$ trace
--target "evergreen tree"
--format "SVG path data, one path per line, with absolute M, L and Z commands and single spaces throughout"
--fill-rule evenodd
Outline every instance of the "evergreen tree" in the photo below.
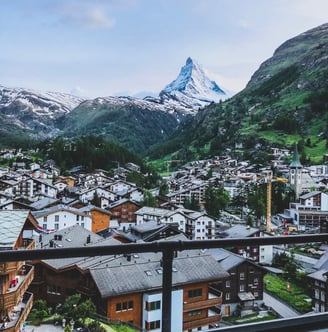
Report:
M 144 198 L 142 202 L 141 203 L 142 206 L 156 207 L 158 206 L 156 198 L 155 198 L 149 190 L 145 190 L 144 193 Z
M 206 190 L 205 193 L 205 208 L 208 214 L 213 217 L 217 218 L 219 217 L 222 210 L 226 207 L 230 200 L 230 197 L 228 192 L 221 186 L 215 188 L 211 185 L 209 185 Z
M 162 196 L 166 196 L 168 194 L 169 190 L 167 183 L 164 181 L 163 181 L 160 186 L 159 191 L 159 195 Z

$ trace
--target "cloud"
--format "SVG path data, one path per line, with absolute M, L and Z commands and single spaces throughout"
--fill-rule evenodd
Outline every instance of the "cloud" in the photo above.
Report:
M 74 87 L 72 90 L 71 88 L 70 94 L 76 96 L 83 96 L 85 95 L 85 91 L 79 86 Z
M 116 22 L 114 18 L 110 16 L 108 12 L 109 8 L 104 4 L 99 4 L 71 2 L 63 5 L 60 9 L 59 13 L 63 22 L 79 27 L 90 29 L 109 29 L 113 28 Z

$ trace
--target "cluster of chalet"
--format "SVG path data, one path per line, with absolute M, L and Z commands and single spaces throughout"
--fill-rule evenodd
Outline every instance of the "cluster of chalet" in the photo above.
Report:
M 70 176 L 60 176 L 52 160 L 43 165 L 32 162 L 28 164 L 15 162 L 11 168 L 0 169 L 0 210 L 21 208 L 30 209 L 37 220 L 40 229 L 49 232 L 78 224 L 93 232 L 105 231 L 109 229 L 129 230 L 133 225 L 138 225 L 149 220 L 155 220 L 165 223 L 178 222 L 180 230 L 186 233 L 189 239 L 198 240 L 218 238 L 220 223 L 202 212 L 189 211 L 183 207 L 186 201 L 196 200 L 202 207 L 205 202 L 205 190 L 210 185 L 223 185 L 232 198 L 246 187 L 264 180 L 265 169 L 258 171 L 248 162 L 239 162 L 229 157 L 217 157 L 213 159 L 192 162 L 162 180 L 167 183 L 169 191 L 164 199 L 159 201 L 158 209 L 142 208 L 143 190 L 132 183 L 125 181 L 126 174 L 130 171 L 140 171 L 138 165 L 129 163 L 117 170 L 116 175 L 111 178 L 103 169 L 86 174 L 81 167 L 72 168 Z M 276 148 L 272 150 L 273 159 L 271 166 L 278 170 L 281 178 L 288 179 L 287 187 L 295 193 L 295 202 L 278 217 L 283 225 L 292 225 L 299 231 L 325 227 L 321 224 L 327 220 L 327 195 L 324 191 L 328 188 L 328 165 L 317 165 L 305 168 L 300 164 L 297 149 L 294 150 L 292 162 L 288 165 L 283 161 L 289 154 L 289 150 Z M 223 215 L 220 221 L 232 221 L 228 218 L 234 218 L 233 223 L 242 221 L 235 217 Z
M 138 171 L 139 166 L 129 163 L 112 178 L 102 169 L 87 174 L 80 168 L 73 169 L 70 176 L 60 176 L 52 161 L 42 166 L 35 163 L 13 163 L 12 167 L 0 169 L 0 245 L 3 249 L 34 248 L 51 248 L 118 244 L 173 240 L 202 240 L 222 238 L 237 238 L 266 236 L 259 229 L 246 226 L 240 218 L 223 213 L 221 220 L 216 220 L 203 212 L 183 208 L 185 201 L 193 199 L 204 205 L 205 191 L 209 184 L 222 184 L 232 197 L 237 194 L 241 187 L 254 183 L 261 177 L 248 162 L 239 163 L 230 157 L 218 157 L 211 160 L 193 162 L 164 179 L 170 188 L 167 197 L 159 199 L 157 208 L 142 206 L 143 189 L 125 180 L 125 175 L 129 170 Z M 149 331 L 160 331 L 162 324 L 161 310 L 162 302 L 162 266 L 161 255 L 156 253 L 74 258 L 3 264 L 0 268 L 1 285 L 0 320 L 8 325 L 15 324 L 20 328 L 31 307 L 31 298 L 44 299 L 51 305 L 62 303 L 66 297 L 76 292 L 96 303 L 98 312 L 110 318 L 123 320 Z M 177 331 L 196 331 L 216 326 L 224 315 L 228 316 L 241 310 L 243 314 L 263 303 L 263 265 L 271 264 L 273 253 L 271 246 L 245 246 L 241 244 L 230 251 L 218 250 L 179 252 L 173 263 L 172 317 Z M 275 149 L 273 164 L 288 181 L 290 189 L 294 191 L 296 199 L 289 208 L 278 216 L 283 224 L 295 226 L 299 230 L 315 229 L 328 230 L 328 197 L 325 191 L 328 181 L 328 167 L 324 165 L 305 168 L 300 164 L 296 149 L 289 167 L 281 161 L 290 151 Z M 320 286 L 327 273 L 319 266 L 316 276 L 321 273 Z M 317 309 L 322 310 L 322 305 L 318 299 Z
M 323 228 L 328 216 L 327 198 L 328 182 L 328 155 L 324 156 L 325 164 L 305 167 L 300 163 L 297 146 L 293 152 L 291 163 L 287 164 L 285 159 L 291 155 L 290 150 L 273 148 L 272 153 L 271 168 L 280 174 L 278 178 L 274 178 L 271 173 L 272 181 L 278 181 L 282 179 L 286 184 L 286 189 L 294 193 L 295 202 L 290 203 L 290 207 L 277 216 L 280 223 L 286 227 L 289 226 L 299 231 L 312 230 Z M 193 198 L 202 204 L 204 203 L 205 191 L 209 184 L 215 185 L 219 183 L 223 185 L 224 189 L 229 192 L 231 199 L 247 186 L 264 181 L 268 173 L 268 169 L 264 168 L 259 171 L 255 166 L 246 161 L 237 163 L 237 160 L 227 157 L 218 157 L 214 159 L 192 162 L 173 173 L 165 179 L 168 185 L 169 189 L 168 199 L 171 204 L 183 204 L 186 200 L 190 200 Z M 220 220 L 227 221 L 238 222 L 237 218 L 231 221 L 232 216 L 226 217 L 223 215 Z

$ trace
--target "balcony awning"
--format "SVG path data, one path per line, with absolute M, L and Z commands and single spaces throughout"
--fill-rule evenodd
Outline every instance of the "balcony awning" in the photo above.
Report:
M 238 293 L 238 296 L 241 301 L 248 301 L 255 300 L 255 299 L 254 295 L 250 292 L 240 292 L 242 293 Z

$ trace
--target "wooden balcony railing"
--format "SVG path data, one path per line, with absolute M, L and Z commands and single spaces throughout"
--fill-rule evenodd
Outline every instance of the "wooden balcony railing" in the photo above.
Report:
M 0 294 L 0 307 L 4 310 L 6 310 L 12 308 L 18 303 L 20 298 L 23 297 L 24 294 L 28 288 L 33 279 L 34 275 L 34 267 L 30 265 L 27 265 L 28 269 L 25 275 L 19 275 L 19 278 L 18 283 L 15 287 L 9 288 L 5 294 Z
M 187 322 L 183 322 L 183 330 L 185 330 L 197 328 L 201 326 L 212 324 L 220 323 L 221 319 L 221 315 L 215 315 L 205 318 L 203 318 Z
M 1 329 L 1 331 L 10 332 L 14 332 L 21 331 L 22 324 L 25 322 L 32 308 L 33 304 L 33 294 L 28 292 L 26 292 L 23 297 L 23 301 L 16 306 L 20 308 L 20 310 L 19 311 L 15 311 L 17 312 L 11 317 L 11 321 L 7 323 L 5 327 Z
M 24 264 L 24 262 L 22 261 L 18 262 L 10 262 L 0 263 L 0 275 L 4 275 L 8 274 L 12 272 L 18 271 Z
M 195 302 L 187 303 L 183 305 L 183 312 L 187 312 L 195 310 L 202 309 L 210 308 L 216 306 L 218 306 L 222 304 L 222 297 L 215 297 L 217 298 L 213 298 L 205 300 Z

